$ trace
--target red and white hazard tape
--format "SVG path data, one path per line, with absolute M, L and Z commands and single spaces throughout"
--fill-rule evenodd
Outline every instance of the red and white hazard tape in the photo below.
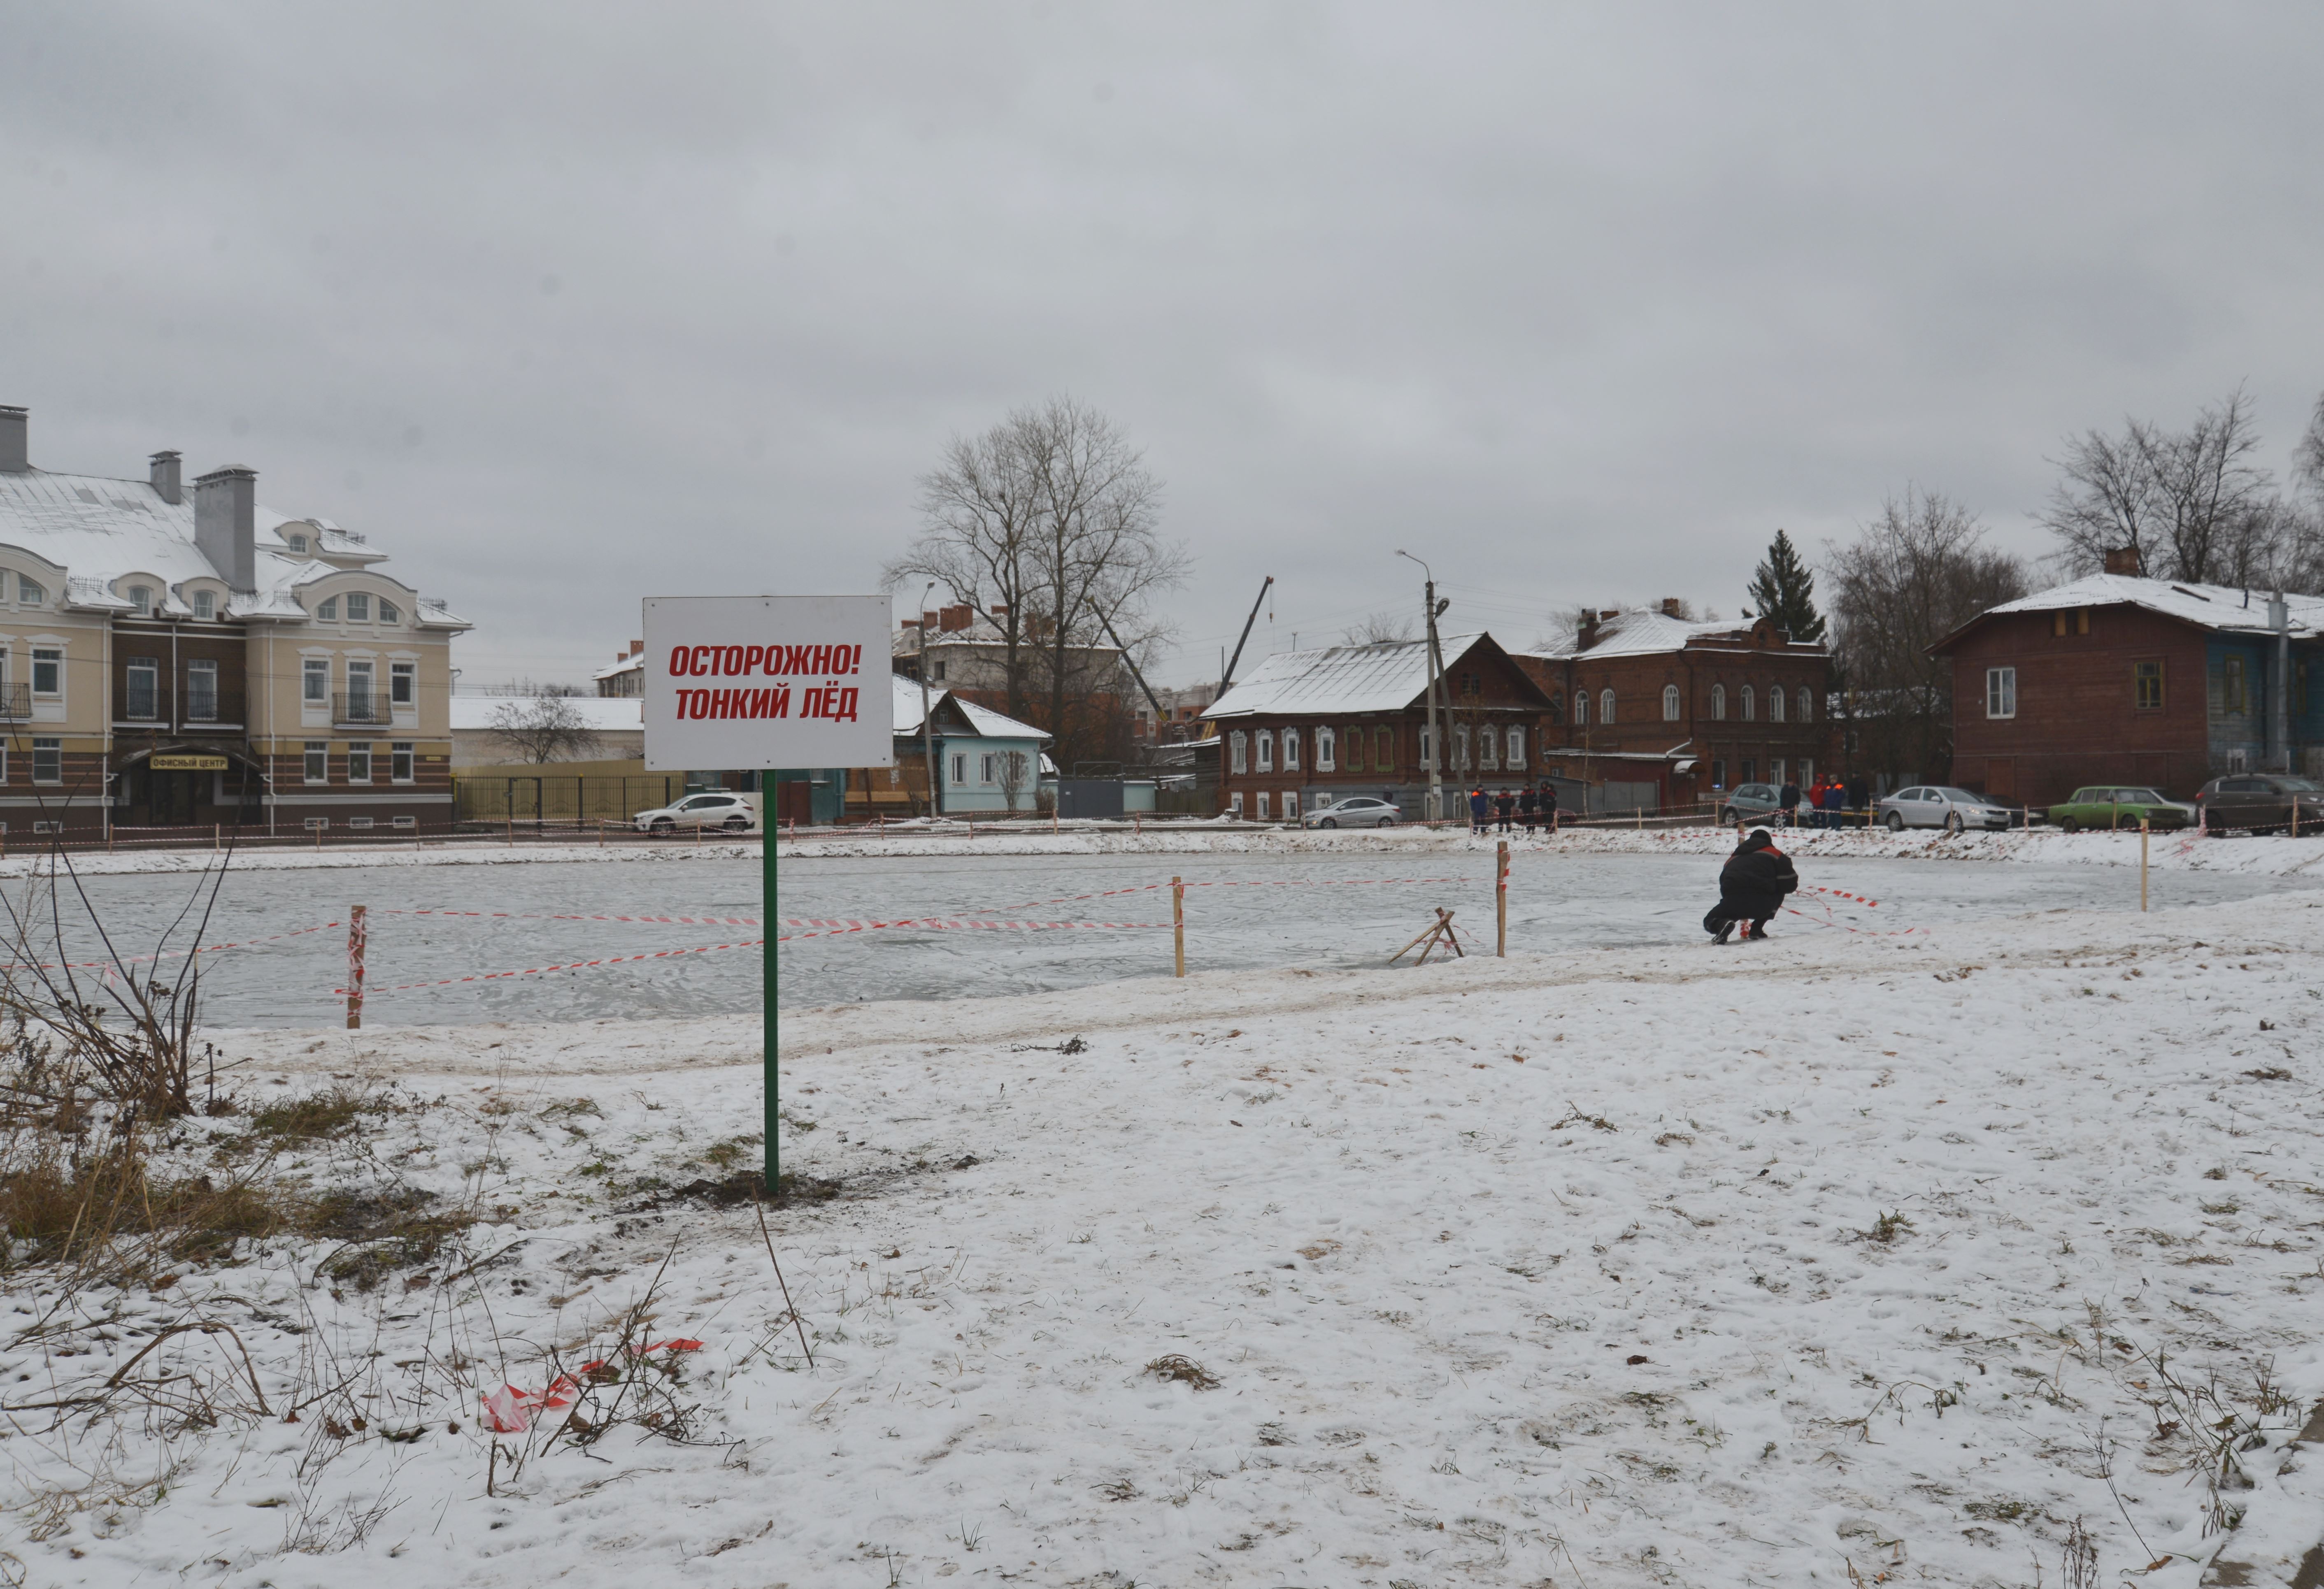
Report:
M 1482 880 L 1467 877 L 1406 877 L 1357 879 L 1279 879 L 1259 880 L 1219 879 L 1185 881 L 1179 886 L 1186 889 L 1220 886 L 1296 887 L 1467 883 Z M 1019 903 L 993 908 L 995 913 L 1170 888 L 1169 883 L 1157 883 L 1117 889 Z
M 710 953 L 729 950 L 764 946 L 764 939 L 721 944 L 680 948 L 538 967 L 475 974 L 380 987 L 366 987 L 366 997 L 395 992 L 512 978 L 560 971 L 599 968 L 631 962 Z M 332 989 L 333 997 L 343 997 L 347 990 L 343 987 Z
M 891 929 L 1002 931 L 1047 931 L 1069 929 L 1113 930 L 1148 930 L 1170 927 L 1167 923 L 1070 922 L 1032 922 L 964 919 L 918 918 L 881 921 L 786 918 L 783 925 L 813 928 L 816 931 L 783 935 L 778 942 Z
M 536 1412 L 559 1410 L 573 1404 L 581 1392 L 582 1381 L 571 1374 L 560 1374 L 543 1392 L 530 1392 L 505 1384 L 499 1390 L 481 1395 L 483 1415 L 491 1430 L 497 1434 L 518 1434 L 527 1432 Z M 659 1351 L 688 1352 L 701 1349 L 703 1342 L 687 1337 L 628 1348 L 632 1358 Z M 604 1359 L 584 1364 L 578 1371 L 581 1375 L 592 1374 L 606 1366 Z
M 373 911 L 374 915 L 402 915 L 501 920 L 524 920 L 617 923 L 621 923 L 758 926 L 764 923 L 758 918 L 742 918 L 552 914 L 541 913 L 509 913 L 429 909 L 389 910 Z

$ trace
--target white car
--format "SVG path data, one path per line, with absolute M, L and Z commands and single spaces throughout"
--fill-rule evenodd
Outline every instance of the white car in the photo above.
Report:
M 728 792 L 706 792 L 689 795 L 671 805 L 636 813 L 632 823 L 638 831 L 651 833 L 672 833 L 682 828 L 716 828 L 734 832 L 749 831 L 758 827 L 758 815 L 753 797 L 747 794 Z
M 1877 818 L 1894 832 L 1908 827 L 1941 828 L 1956 833 L 1968 830 L 2008 830 L 2018 822 L 2017 813 L 2004 804 L 1957 787 L 1939 785 L 1914 785 L 1881 799 L 1876 804 Z
M 1306 813 L 1303 819 L 1303 827 L 1328 829 L 1349 827 L 1388 828 L 1397 824 L 1401 815 L 1397 806 L 1378 797 L 1346 797 Z

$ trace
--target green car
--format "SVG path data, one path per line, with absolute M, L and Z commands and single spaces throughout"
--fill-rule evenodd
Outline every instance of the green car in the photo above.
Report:
M 2154 831 L 2191 827 L 2197 819 L 2191 806 L 2171 801 L 2152 788 L 2137 786 L 2090 786 L 2078 789 L 2067 802 L 2049 807 L 2049 821 L 2064 831 L 2137 827 L 2143 817 Z

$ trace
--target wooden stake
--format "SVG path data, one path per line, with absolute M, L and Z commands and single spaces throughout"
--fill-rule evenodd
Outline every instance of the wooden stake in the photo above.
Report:
M 1184 886 L 1180 877 L 1172 877 L 1175 958 L 1175 975 L 1182 979 L 1185 974 L 1184 902 Z
M 1508 914 L 1508 883 L 1509 866 L 1509 846 L 1508 840 L 1499 840 L 1498 847 L 1497 886 L 1497 958 L 1506 958 Z
M 367 941 L 366 906 L 355 904 L 352 908 L 349 921 L 347 983 L 346 1024 L 348 1030 L 358 1030 L 361 1024 Z

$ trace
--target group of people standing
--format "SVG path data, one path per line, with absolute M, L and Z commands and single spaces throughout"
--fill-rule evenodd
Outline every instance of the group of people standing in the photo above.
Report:
M 1529 784 L 1514 791 L 1505 786 L 1491 794 L 1480 785 L 1473 788 L 1468 799 L 1473 833 L 1482 835 L 1494 831 L 1511 832 L 1515 822 L 1521 822 L 1523 831 L 1530 835 L 1538 830 L 1555 833 L 1559 811 L 1554 787 L 1545 778 L 1536 785 Z
M 1779 790 L 1778 800 L 1784 825 L 1837 829 L 1868 824 L 1872 792 L 1872 780 L 1859 773 L 1839 777 L 1822 776 L 1803 791 L 1796 782 L 1785 782 Z

